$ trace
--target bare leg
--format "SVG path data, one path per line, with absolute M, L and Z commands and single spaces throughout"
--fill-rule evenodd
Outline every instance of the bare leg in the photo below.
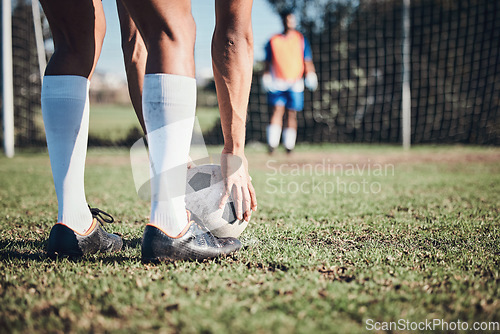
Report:
M 282 137 L 284 145 L 287 151 L 287 153 L 291 153 L 295 147 L 296 140 L 297 134 L 297 111 L 293 110 L 287 110 L 286 127 L 284 127 Z
M 129 93 L 135 112 L 145 134 L 146 132 L 146 128 L 144 122 L 142 108 L 142 92 L 147 56 L 147 50 L 141 35 L 130 15 L 124 6 L 121 0 L 116 0 L 120 22 L 120 26 L 122 39 L 122 48 L 127 77 Z
M 148 53 L 145 73 L 149 74 L 156 73 L 164 73 L 187 76 L 194 78 L 195 74 L 194 57 L 194 48 L 196 28 L 191 12 L 191 6 L 190 1 L 165 1 L 157 0 L 145 1 L 123 0 L 124 4 L 140 31 L 145 43 Z
M 273 154 L 274 150 L 279 146 L 282 130 L 283 118 L 285 111 L 285 107 L 281 105 L 277 105 L 272 107 L 272 113 L 270 123 L 267 127 L 266 130 L 267 141 L 269 154 Z
M 248 174 L 248 163 L 244 154 L 246 115 L 252 76 L 253 56 L 253 36 L 251 22 L 252 1 L 244 0 L 216 0 L 216 25 L 212 42 L 212 56 L 214 75 L 220 111 L 222 128 L 224 137 L 224 147 L 221 162 L 225 185 L 225 194 L 221 200 L 221 207 L 233 191 L 237 218 L 249 220 L 252 210 L 256 210 L 257 204 L 255 193 Z
M 41 0 L 42 7 L 49 22 L 53 37 L 55 50 L 47 66 L 45 75 L 75 75 L 84 77 L 90 79 L 93 73 L 102 48 L 106 27 L 103 8 L 100 0 L 90 0 L 86 1 L 78 0 Z
M 291 128 L 297 130 L 297 111 L 293 110 L 287 110 L 287 119 L 286 126 L 287 128 Z
M 285 107 L 280 105 L 278 105 L 273 107 L 273 110 L 271 118 L 270 123 L 271 124 L 279 125 L 281 127 L 283 123 L 283 119 L 285 112 Z

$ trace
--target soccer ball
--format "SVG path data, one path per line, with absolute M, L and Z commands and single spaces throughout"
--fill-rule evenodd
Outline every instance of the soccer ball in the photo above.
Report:
M 207 164 L 194 167 L 187 170 L 186 197 L 186 207 L 191 213 L 194 220 L 201 223 L 217 237 L 232 237 L 237 238 L 244 231 L 248 224 L 246 220 L 238 220 L 236 217 L 236 210 L 231 195 L 223 209 L 219 209 L 219 203 L 223 193 L 224 187 L 220 165 Z

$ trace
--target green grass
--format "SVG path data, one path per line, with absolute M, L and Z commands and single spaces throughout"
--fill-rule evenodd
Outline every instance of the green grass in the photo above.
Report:
M 116 141 L 125 139 L 132 129 L 136 128 L 140 130 L 140 126 L 134 111 L 131 105 L 128 106 L 100 104 L 95 104 L 90 106 L 90 113 L 89 136 L 95 138 Z M 203 132 L 210 130 L 215 124 L 219 116 L 219 112 L 217 108 L 198 107 L 196 114 L 200 127 Z
M 44 332 L 279 333 L 357 333 L 365 331 L 367 320 L 420 322 L 435 319 L 451 322 L 500 321 L 500 150 L 495 148 L 445 147 L 418 147 L 408 153 L 397 147 L 358 145 L 325 145 L 320 148 L 300 145 L 292 158 L 280 152 L 269 159 L 262 147 L 252 147 L 248 152 L 254 184 L 258 194 L 259 208 L 241 239 L 246 247 L 229 259 L 154 265 L 144 265 L 139 261 L 142 230 L 147 220 L 149 205 L 136 196 L 126 150 L 94 149 L 88 153 L 86 176 L 87 199 L 89 203 L 113 214 L 117 222 L 107 228 L 124 235 L 125 245 L 123 252 L 111 255 L 97 254 L 75 261 L 47 259 L 43 249 L 58 209 L 47 154 L 19 154 L 13 159 L 0 158 L 0 332 Z M 325 193 L 321 187 L 307 188 L 313 179 L 318 185 L 333 185 L 381 185 L 378 193 L 339 191 Z M 391 167 L 387 176 L 374 173 L 376 165 Z M 328 164 L 337 166 L 336 174 L 320 172 Z M 373 167 L 370 172 L 352 171 L 368 164 Z M 296 191 L 295 185 L 302 185 L 307 194 Z M 317 168 L 311 176 L 307 165 Z M 283 184 L 287 192 L 276 191 Z
M 135 114 L 134 110 L 131 105 L 124 106 L 116 105 L 103 105 L 95 104 L 90 106 L 89 136 L 101 139 L 107 139 L 115 141 L 121 139 L 126 138 L 130 130 L 134 128 L 140 129 L 140 125 Z
M 198 107 L 196 111 L 196 116 L 202 132 L 205 132 L 210 130 L 215 126 L 217 121 L 220 117 L 219 110 L 218 108 L 200 107 Z

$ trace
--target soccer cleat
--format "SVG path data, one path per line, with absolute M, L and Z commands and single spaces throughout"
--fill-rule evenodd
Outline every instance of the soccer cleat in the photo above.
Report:
M 231 253 L 240 249 L 242 245 L 238 239 L 230 237 L 226 238 L 217 238 L 207 229 L 190 220 L 190 215 L 188 212 L 188 217 L 189 223 L 179 236 L 175 237 L 171 237 L 154 225 L 148 224 L 145 229 L 142 244 L 142 261 L 147 262 L 152 262 L 162 260 L 172 261 L 181 260 L 199 260 L 213 258 Z
M 105 223 L 112 223 L 114 220 L 112 216 L 107 213 L 96 208 L 89 208 L 93 217 L 93 222 L 88 232 L 83 235 L 76 232 L 62 223 L 58 223 L 53 226 L 48 239 L 47 252 L 49 256 L 63 256 L 78 257 L 86 254 L 90 254 L 98 252 L 111 252 L 118 251 L 122 248 L 123 242 L 120 236 L 106 232 L 101 225 Z

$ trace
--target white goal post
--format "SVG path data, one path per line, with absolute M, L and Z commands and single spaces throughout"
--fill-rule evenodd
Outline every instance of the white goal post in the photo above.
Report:
M 3 126 L 3 145 L 5 155 L 10 158 L 14 156 L 14 112 L 13 77 L 12 47 L 11 4 L 11 0 L 2 0 L 2 91 L 2 104 Z
M 4 154 L 8 157 L 14 157 L 15 149 L 16 134 L 15 125 L 19 126 L 19 124 L 15 124 L 15 112 L 19 112 L 14 103 L 14 83 L 13 79 L 15 59 L 13 59 L 13 33 L 16 34 L 16 30 L 12 28 L 13 21 L 12 0 L 2 0 L 2 91 L 2 110 L 3 132 L 3 142 Z M 40 80 L 43 80 L 43 75 L 46 65 L 46 57 L 42 26 L 41 9 L 38 0 L 31 0 L 31 13 L 33 21 L 32 31 L 28 34 L 34 33 L 34 38 L 36 46 L 38 68 L 40 73 Z M 23 5 L 29 6 L 29 2 L 24 0 Z
M 407 150 L 411 147 L 411 92 L 410 81 L 411 65 L 410 61 L 411 57 L 410 26 L 410 0 L 403 0 L 402 12 L 403 30 L 402 50 L 403 66 L 402 93 L 402 107 L 401 105 L 402 113 L 401 123 L 402 131 L 402 144 L 404 149 Z

